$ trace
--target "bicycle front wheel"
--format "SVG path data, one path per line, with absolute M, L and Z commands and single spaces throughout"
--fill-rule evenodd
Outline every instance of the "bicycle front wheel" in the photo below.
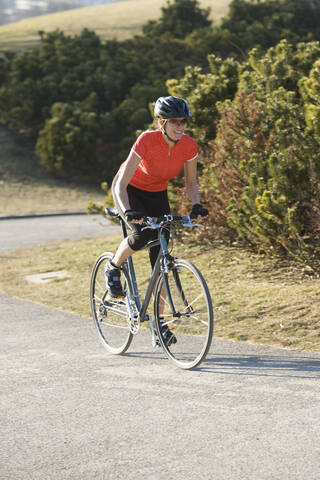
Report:
M 160 273 L 155 290 L 154 304 L 157 334 L 164 350 L 168 357 L 179 367 L 185 369 L 191 369 L 196 367 L 205 359 L 211 344 L 213 332 L 213 311 L 211 297 L 206 283 L 199 270 L 190 262 L 180 259 L 174 259 L 167 275 Z M 165 333 L 168 327 L 175 337 L 168 337 Z
M 125 299 L 121 300 L 111 300 L 106 298 L 107 294 L 105 270 L 106 263 L 113 258 L 113 254 L 108 251 L 99 257 L 94 266 L 91 279 L 90 296 L 92 313 L 95 325 L 98 331 L 100 339 L 109 352 L 113 354 L 121 354 L 125 352 L 130 345 L 133 336 L 130 331 L 128 322 L 129 314 Z M 123 289 L 125 293 L 130 284 L 130 280 L 125 268 L 122 271 L 122 279 Z

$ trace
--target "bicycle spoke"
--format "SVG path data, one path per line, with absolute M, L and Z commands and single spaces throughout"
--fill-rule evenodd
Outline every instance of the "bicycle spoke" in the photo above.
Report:
M 102 298 L 98 297 L 95 293 L 94 297 L 95 299 L 102 303 L 103 303 Z
M 166 298 L 167 297 L 163 297 L 162 294 L 160 297 L 163 302 L 169 307 L 170 307 L 170 305 Z
M 210 295 L 203 277 L 194 265 L 187 261 L 176 259 L 174 269 L 167 274 L 168 288 L 165 298 L 162 292 L 164 288 L 164 278 L 159 277 L 155 295 L 155 315 L 157 319 L 157 329 L 161 343 L 168 357 L 180 367 L 190 369 L 198 365 L 205 357 L 211 344 L 213 324 L 213 313 Z M 163 336 L 161 332 L 164 327 L 170 331 L 163 330 Z M 167 337 L 170 344 L 166 345 Z M 172 304 L 175 310 L 172 311 Z
M 179 321 L 179 319 L 177 318 L 175 318 L 167 322 L 163 322 L 162 325 L 163 326 L 168 326 Z M 163 316 L 164 318 L 164 315 Z
M 113 328 L 114 329 L 123 329 L 127 331 L 128 330 L 128 326 L 126 325 L 122 326 L 120 325 L 116 325 L 112 323 L 105 322 L 102 320 L 105 326 L 108 326 Z
M 209 323 L 204 321 L 205 320 L 203 320 L 199 318 L 194 315 L 193 315 L 189 317 L 192 318 L 193 318 L 204 325 L 207 326 L 209 325 Z
M 188 301 L 188 305 L 185 306 L 185 309 L 188 309 L 189 308 L 197 301 L 202 297 L 205 295 L 202 292 L 199 296 L 190 303 Z
M 106 287 L 105 282 L 101 285 L 101 284 L 98 280 L 96 283 L 96 287 L 100 287 L 98 288 L 102 291 L 106 291 L 105 290 Z
M 132 339 L 132 335 L 129 329 L 127 321 L 129 315 L 126 303 L 123 301 L 113 301 L 112 299 L 105 301 L 106 290 L 105 269 L 106 264 L 113 256 L 112 252 L 102 255 L 97 261 L 93 271 L 90 291 L 92 311 L 95 323 L 100 339 L 109 352 L 116 354 L 120 354 L 126 351 L 130 344 Z M 129 280 L 125 271 L 122 275 L 125 290 Z

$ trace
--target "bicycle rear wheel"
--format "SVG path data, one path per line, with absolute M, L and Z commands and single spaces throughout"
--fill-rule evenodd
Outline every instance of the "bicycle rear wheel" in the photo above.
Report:
M 196 367 L 205 359 L 211 344 L 213 332 L 213 311 L 211 297 L 206 283 L 199 270 L 190 262 L 180 259 L 174 259 L 167 275 L 160 274 L 155 288 L 154 309 L 157 333 L 163 348 L 168 357 L 179 367 L 185 369 L 191 369 Z M 167 344 L 162 332 L 166 325 L 175 336 L 176 343 Z
M 133 336 L 129 328 L 128 320 L 129 314 L 125 299 L 121 300 L 106 300 L 107 292 L 105 270 L 106 263 L 113 258 L 113 254 L 109 252 L 105 252 L 99 257 L 94 266 L 91 279 L 90 296 L 93 319 L 99 335 L 100 339 L 109 352 L 113 354 L 121 354 L 125 352 L 130 345 Z M 122 269 L 122 279 L 123 289 L 125 293 L 130 283 L 130 279 L 125 269 Z

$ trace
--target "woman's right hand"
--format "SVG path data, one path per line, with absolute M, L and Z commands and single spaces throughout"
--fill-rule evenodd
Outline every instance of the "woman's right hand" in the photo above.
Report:
M 143 218 L 145 215 L 141 212 L 135 210 L 129 209 L 125 211 L 125 217 L 126 221 L 131 223 L 142 224 L 143 222 Z

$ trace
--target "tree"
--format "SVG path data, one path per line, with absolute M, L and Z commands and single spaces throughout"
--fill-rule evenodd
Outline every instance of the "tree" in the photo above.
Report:
M 100 173 L 104 166 L 99 162 L 98 147 L 99 140 L 102 136 L 104 127 L 103 120 L 90 107 L 89 102 L 82 104 L 75 102 L 71 104 L 63 103 L 55 103 L 51 109 L 51 116 L 46 120 L 44 128 L 40 132 L 36 146 L 36 152 L 39 157 L 44 168 L 55 176 L 65 178 L 85 178 L 87 182 L 97 178 L 97 171 Z M 94 93 L 90 101 L 95 102 Z
M 167 81 L 168 89 L 170 94 L 182 97 L 187 99 L 190 105 L 192 114 L 192 122 L 190 126 L 193 136 L 198 139 L 203 149 L 207 148 L 209 140 L 215 137 L 216 131 L 216 126 L 219 118 L 219 114 L 217 108 L 217 103 L 229 98 L 233 98 L 237 88 L 239 63 L 231 58 L 224 60 L 214 55 L 209 55 L 208 60 L 209 72 L 205 74 L 202 68 L 189 66 L 185 70 L 185 74 L 183 78 L 179 80 L 173 79 Z
M 304 100 L 306 123 L 307 127 L 305 133 L 309 138 L 313 138 L 318 145 L 318 149 L 314 149 L 313 154 L 310 159 L 310 173 L 311 189 L 313 193 L 311 200 L 311 206 L 308 212 L 308 218 L 310 235 L 315 240 L 313 242 L 320 241 L 320 158 L 318 153 L 320 146 L 320 62 L 318 59 L 314 64 L 310 72 L 308 77 L 303 77 L 299 83 L 300 91 Z
M 198 51 L 212 52 L 224 58 L 231 56 L 246 61 L 247 54 L 254 47 L 259 47 L 264 52 L 269 48 L 278 44 L 283 38 L 292 44 L 320 40 L 320 24 L 318 20 L 320 16 L 320 0 L 232 0 L 229 5 L 228 13 L 222 20 L 220 25 L 196 30 L 187 37 L 186 41 L 194 46 Z
M 318 268 L 315 252 L 320 235 L 320 162 L 318 153 L 320 142 L 320 42 L 299 43 L 296 47 L 283 40 L 263 54 L 262 49 L 256 48 L 249 53 L 249 61 L 241 64 L 231 59 L 223 60 L 214 56 L 209 56 L 210 73 L 205 73 L 198 67 L 188 67 L 183 79 L 168 81 L 170 93 L 184 96 L 190 102 L 196 121 L 196 125 L 191 124 L 191 132 L 197 137 L 204 141 L 206 148 L 202 149 L 203 166 L 200 177 L 202 194 L 209 207 L 211 228 L 206 233 L 206 238 L 242 239 L 245 243 L 266 251 L 286 252 Z
M 157 37 L 158 36 L 165 35 L 179 39 L 183 39 L 194 30 L 201 28 L 210 26 L 212 22 L 208 19 L 210 12 L 210 8 L 206 9 L 200 8 L 198 0 L 174 0 L 171 2 L 168 0 L 166 6 L 162 7 L 161 10 L 162 14 L 159 20 L 155 21 L 150 21 L 145 25 L 143 27 L 143 32 L 145 35 Z
M 243 68 L 240 77 L 238 92 L 233 101 L 227 100 L 218 105 L 221 117 L 216 137 L 211 143 L 213 153 L 208 154 L 202 177 L 202 188 L 210 200 L 217 224 L 226 231 L 229 225 L 238 238 L 269 251 L 285 251 L 305 261 L 316 263 L 313 252 L 319 238 L 320 226 L 319 194 L 320 188 L 320 170 L 318 134 L 319 77 L 319 61 L 313 63 L 320 53 L 320 43 L 301 44 L 295 49 L 283 41 L 264 55 L 252 50 L 250 56 L 250 66 Z

